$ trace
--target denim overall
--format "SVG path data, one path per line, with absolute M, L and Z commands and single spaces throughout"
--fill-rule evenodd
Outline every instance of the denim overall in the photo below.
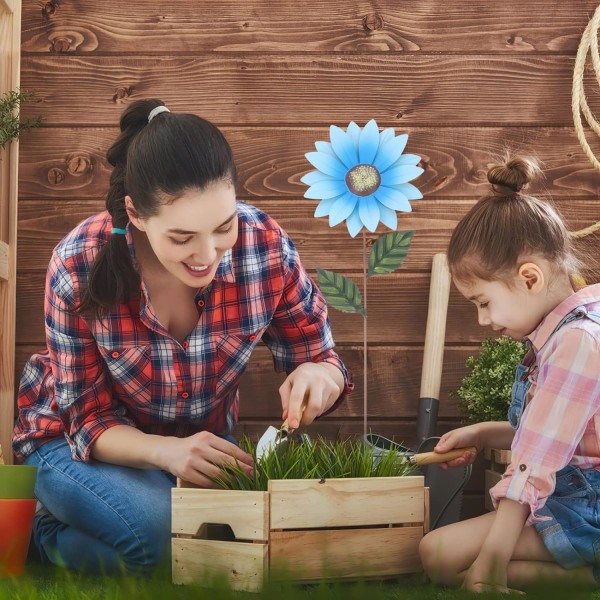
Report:
M 581 469 L 575 466 L 567 465 L 556 473 L 556 486 L 552 495 L 548 497 L 545 506 L 537 511 L 538 515 L 550 518 L 533 524 L 548 549 L 558 564 L 564 568 L 569 569 L 585 565 L 594 565 L 594 574 L 596 581 L 600 582 L 600 471 L 593 469 Z M 537 365 L 534 361 L 533 365 L 520 364 L 517 368 L 512 389 L 512 399 L 508 414 L 509 423 L 516 430 L 519 426 L 531 383 L 537 376 Z M 553 335 L 565 324 L 577 319 L 588 318 L 600 325 L 600 314 L 589 312 L 585 305 L 576 308 L 561 320 L 551 335 Z

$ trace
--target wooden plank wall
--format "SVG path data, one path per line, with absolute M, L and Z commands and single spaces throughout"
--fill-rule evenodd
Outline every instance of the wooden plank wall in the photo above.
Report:
M 23 137 L 21 145 L 17 339 L 17 371 L 44 340 L 42 307 L 44 273 L 53 245 L 76 223 L 102 207 L 110 173 L 104 153 L 117 133 L 116 124 L 123 108 L 136 98 L 159 97 L 174 111 L 193 111 L 220 125 L 233 145 L 240 171 L 239 197 L 271 213 L 293 237 L 311 274 L 319 266 L 359 277 L 361 249 L 359 240 L 352 241 L 344 227 L 329 228 L 326 220 L 312 218 L 316 202 L 305 200 L 300 177 L 311 168 L 304 158 L 316 140 L 328 140 L 328 126 L 376 119 L 380 126 L 411 134 L 407 151 L 421 155 L 425 174 L 417 181 L 426 198 L 414 204 L 414 213 L 400 216 L 400 229 L 417 229 L 408 259 L 400 273 L 374 279 L 369 287 L 369 425 L 375 432 L 411 443 L 414 435 L 432 254 L 445 250 L 453 226 L 486 189 L 485 172 L 493 154 L 509 149 L 535 153 L 545 163 L 546 177 L 532 192 L 552 196 L 574 230 L 600 220 L 600 204 L 597 199 L 600 178 L 584 155 L 574 134 L 570 109 L 572 68 L 580 36 L 595 8 L 595 0 L 507 0 L 503 2 L 451 0 L 320 0 L 266 2 L 261 0 L 142 2 L 44 0 L 23 2 L 22 87 L 37 90 L 40 101 L 27 112 L 46 116 L 44 127 Z M 448 393 L 460 385 L 466 357 L 474 353 L 487 332 L 477 325 L 475 311 L 453 290 L 450 302 L 439 427 L 442 432 L 460 422 L 456 405 Z M 362 433 L 362 318 L 333 312 L 331 319 L 339 351 L 353 372 L 358 389 L 346 405 L 312 429 L 328 435 Z M 269 352 L 260 347 L 244 380 L 240 430 L 255 435 L 280 416 L 277 388 L 282 378 L 273 374 Z M 469 510 L 480 510 L 482 481 L 476 477 Z M 588 95 L 593 110 L 600 108 L 596 88 Z M 585 241 L 592 250 L 598 237 Z

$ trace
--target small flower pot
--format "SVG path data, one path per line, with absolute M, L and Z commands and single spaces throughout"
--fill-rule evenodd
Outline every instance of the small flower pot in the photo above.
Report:
M 24 465 L 0 465 L 0 499 L 34 499 L 34 490 L 37 473 L 37 467 Z
M 0 578 L 15 577 L 22 575 L 24 571 L 27 554 L 29 546 L 36 507 L 36 499 L 0 499 Z

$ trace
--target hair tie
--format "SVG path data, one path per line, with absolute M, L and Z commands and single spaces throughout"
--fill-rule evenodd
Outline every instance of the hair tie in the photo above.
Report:
M 122 228 L 113 227 L 112 226 L 111 235 L 118 234 L 124 235 L 126 234 L 126 230 Z
M 148 116 L 148 123 L 150 123 L 154 117 L 163 112 L 170 112 L 170 111 L 166 106 L 162 105 L 160 105 L 151 110 Z

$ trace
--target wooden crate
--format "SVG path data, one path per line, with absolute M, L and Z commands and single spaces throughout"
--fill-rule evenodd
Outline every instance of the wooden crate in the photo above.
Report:
M 485 506 L 488 511 L 494 510 L 491 499 L 488 491 L 501 480 L 502 476 L 511 460 L 511 451 L 488 448 L 484 450 L 484 456 L 488 463 L 485 473 Z
M 259 591 L 267 578 L 276 579 L 284 572 L 286 577 L 297 581 L 338 580 L 385 577 L 421 571 L 418 545 L 429 525 L 428 510 L 428 491 L 421 476 L 402 477 L 313 480 L 272 480 L 267 492 L 209 490 L 185 487 L 175 488 L 172 493 L 173 583 L 208 583 L 218 577 L 225 577 L 233 589 Z M 211 528 L 210 524 L 225 524 L 231 528 L 233 535 L 231 540 L 211 539 Z

